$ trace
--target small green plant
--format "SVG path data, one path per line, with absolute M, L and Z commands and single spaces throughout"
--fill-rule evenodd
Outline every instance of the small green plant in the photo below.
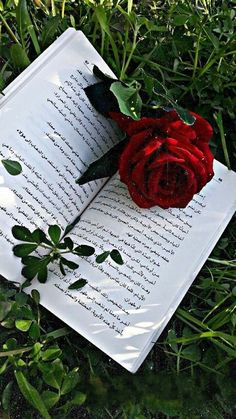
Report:
M 57 225 L 50 225 L 48 229 L 48 236 L 39 228 L 32 232 L 27 228 L 23 226 L 14 226 L 12 229 L 12 233 L 15 239 L 22 241 L 23 243 L 15 245 L 13 248 L 14 255 L 21 258 L 22 263 L 24 266 L 21 273 L 27 280 L 22 284 L 22 288 L 29 286 L 32 280 L 36 277 L 41 284 L 46 282 L 48 278 L 48 266 L 52 263 L 58 263 L 61 272 L 64 276 L 66 273 L 65 269 L 68 268 L 75 271 L 80 265 L 64 256 L 67 255 L 73 255 L 77 257 L 88 257 L 93 255 L 95 251 L 94 247 L 84 244 L 76 245 L 71 238 L 62 234 L 61 228 Z M 116 263 L 122 265 L 123 263 L 122 257 L 117 249 L 114 249 L 110 251 L 105 251 L 96 256 L 96 263 L 103 263 L 109 256 Z M 70 289 L 78 289 L 86 285 L 87 280 L 83 279 L 79 279 L 74 283 L 70 285 Z M 39 249 L 44 250 L 43 255 L 39 255 Z M 37 256 L 31 254 L 36 251 Z

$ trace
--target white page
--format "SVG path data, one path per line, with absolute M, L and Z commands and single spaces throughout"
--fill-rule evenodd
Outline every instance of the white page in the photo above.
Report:
M 121 183 L 117 176 L 107 183 L 83 214 L 81 220 L 70 234 L 76 243 L 92 243 L 97 249 L 98 253 L 115 248 L 119 249 L 126 264 L 119 266 L 110 260 L 98 266 L 94 261 L 94 257 L 82 260 L 76 259 L 80 266 L 78 271 L 70 272 L 64 277 L 57 270 L 51 273 L 47 285 L 40 285 L 35 280 L 32 287 L 40 291 L 42 304 L 127 369 L 132 372 L 136 371 L 182 299 L 218 239 L 229 221 L 236 207 L 236 194 L 235 190 L 236 174 L 226 169 L 222 164 L 215 162 L 215 177 L 191 202 L 186 209 L 174 209 L 164 210 L 157 207 L 150 209 L 140 209 L 133 203 L 128 195 L 126 186 Z M 85 278 L 89 281 L 84 288 L 79 291 L 68 290 L 68 285 L 80 278 Z
M 88 204 L 104 183 L 103 179 L 81 187 L 75 184 L 75 180 L 84 172 L 88 164 L 102 155 L 117 141 L 117 130 L 110 121 L 97 113 L 90 104 L 82 88 L 98 81 L 91 72 L 92 64 L 97 64 L 104 72 L 112 74 L 108 67 L 83 34 L 70 29 L 55 42 L 55 47 L 49 46 L 49 51 L 44 53 L 17 79 L 6 90 L 6 95 L 0 102 L 0 158 L 11 159 L 21 162 L 23 170 L 22 174 L 16 177 L 9 176 L 1 164 L 0 171 L 0 274 L 11 280 L 17 280 L 21 269 L 20 261 L 12 256 L 12 246 L 11 227 L 16 224 L 33 229 L 40 227 L 45 229 L 47 225 L 57 223 L 64 229 Z

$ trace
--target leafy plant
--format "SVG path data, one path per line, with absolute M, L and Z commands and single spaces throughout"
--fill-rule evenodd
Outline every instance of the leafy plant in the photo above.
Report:
M 48 268 L 51 263 L 57 263 L 62 274 L 66 275 L 66 267 L 72 270 L 76 270 L 80 265 L 64 256 L 67 255 L 73 255 L 77 257 L 88 257 L 93 255 L 95 251 L 94 247 L 84 244 L 76 245 L 71 238 L 62 234 L 61 228 L 57 225 L 50 225 L 48 229 L 48 233 L 47 235 L 39 228 L 32 232 L 27 228 L 23 226 L 14 226 L 12 229 L 12 233 L 15 239 L 22 241 L 23 243 L 15 245 L 13 248 L 14 255 L 21 258 L 22 263 L 24 266 L 21 273 L 27 279 L 22 286 L 22 288 L 30 285 L 31 282 L 36 276 L 39 282 L 44 283 L 47 281 L 48 275 Z M 106 260 L 109 255 L 113 261 L 119 264 L 123 264 L 122 258 L 118 250 L 114 249 L 113 250 L 104 252 L 96 257 L 97 263 L 101 263 Z M 87 284 L 87 280 L 82 279 L 71 285 L 69 289 L 78 289 Z M 39 249 L 43 249 L 43 254 L 39 254 Z M 31 254 L 36 251 L 37 256 Z

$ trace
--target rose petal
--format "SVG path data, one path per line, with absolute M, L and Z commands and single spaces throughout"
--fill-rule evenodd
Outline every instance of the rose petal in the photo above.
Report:
M 152 132 L 149 130 L 147 130 L 133 136 L 128 143 L 124 149 L 120 157 L 119 162 L 119 173 L 122 181 L 126 183 L 129 179 L 132 162 L 133 157 L 134 158 L 135 154 L 142 146 L 147 140 Z
M 194 125 L 193 126 L 196 133 L 196 145 L 200 144 L 198 143 L 201 142 L 208 143 L 210 140 L 213 134 L 213 129 L 209 122 L 199 115 L 193 112 L 189 112 L 196 118 Z

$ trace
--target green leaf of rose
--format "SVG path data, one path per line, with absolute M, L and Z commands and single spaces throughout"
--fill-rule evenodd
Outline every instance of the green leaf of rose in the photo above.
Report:
M 111 83 L 117 80 L 107 74 L 102 72 L 95 64 L 93 67 L 93 72 L 96 77 L 97 77 L 101 80 L 105 82 L 110 86 Z
M 116 98 L 112 92 L 110 90 L 110 86 L 106 82 L 102 81 L 89 86 L 85 88 L 84 89 L 85 92 L 89 100 L 94 108 L 100 113 L 106 116 L 109 112 L 114 111 L 119 111 L 119 107 Z
M 195 117 L 190 114 L 187 110 L 183 108 L 175 102 L 175 101 L 170 95 L 168 91 L 164 85 L 157 80 L 156 79 L 154 83 L 155 87 L 153 90 L 154 94 L 161 97 L 165 99 L 167 103 L 170 103 L 172 107 L 177 113 L 181 120 L 188 125 L 193 125 L 195 121 Z
M 127 139 L 124 139 L 117 144 L 113 147 L 99 159 L 92 163 L 81 177 L 76 180 L 76 184 L 82 185 L 93 180 L 113 176 L 117 172 L 118 168 L 119 158 L 127 142 Z
M 20 163 L 16 161 L 7 159 L 3 159 L 2 162 L 3 165 L 9 174 L 13 176 L 19 175 L 22 171 L 22 167 Z
M 142 101 L 138 91 L 138 87 L 128 86 L 124 85 L 122 82 L 118 81 L 112 83 L 110 87 L 110 91 L 114 94 L 118 102 L 120 111 L 125 115 L 129 116 L 133 119 L 136 120 L 140 119 L 141 113 Z
M 173 107 L 176 111 L 178 115 L 183 122 L 188 125 L 193 125 L 196 119 L 195 117 L 190 114 L 187 110 L 183 108 L 175 102 L 169 100 Z
M 73 290 L 77 290 L 83 287 L 87 284 L 87 280 L 84 279 L 80 279 L 76 281 L 70 285 L 69 285 L 68 289 Z

